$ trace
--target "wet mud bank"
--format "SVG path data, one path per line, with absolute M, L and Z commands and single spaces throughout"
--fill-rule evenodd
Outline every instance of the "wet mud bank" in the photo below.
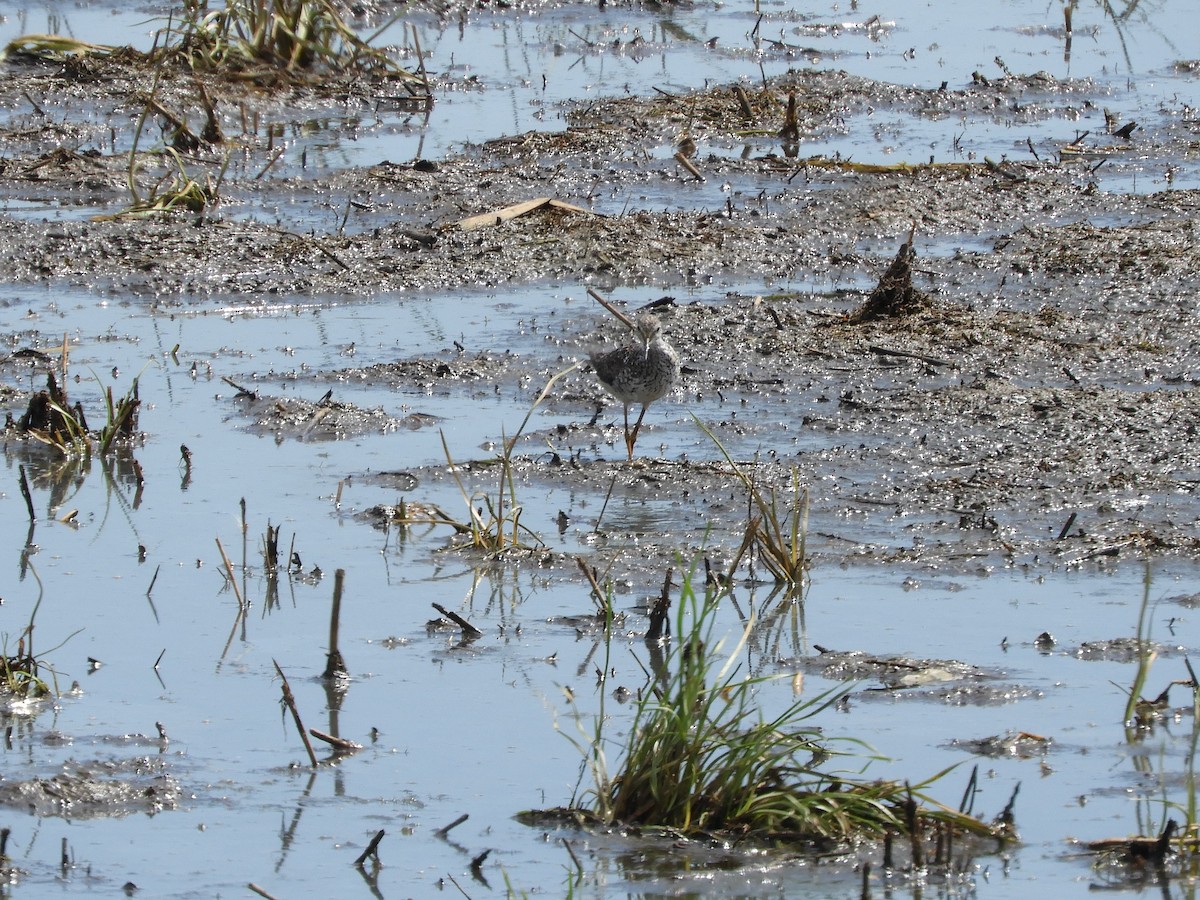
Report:
M 736 445 L 762 484 L 785 490 L 795 474 L 811 490 L 813 551 L 832 560 L 902 560 L 933 565 L 1076 563 L 1115 556 L 1194 552 L 1198 477 L 1192 388 L 1200 373 L 1194 300 L 1200 261 L 1194 223 L 1200 197 L 1189 191 L 1121 195 L 1104 190 L 1104 172 L 1049 147 L 1020 159 L 881 166 L 810 157 L 771 129 L 815 137 L 882 108 L 907 116 L 1061 119 L 1066 133 L 1105 100 L 1090 83 L 1015 76 L 953 90 L 904 88 L 831 72 L 797 70 L 741 96 L 727 85 L 683 96 L 597 100 L 569 111 L 567 130 L 496 140 L 449 158 L 344 169 L 321 178 L 256 176 L 271 151 L 264 134 L 238 130 L 249 104 L 282 117 L 321 100 L 353 108 L 362 98 L 311 89 L 291 108 L 269 93 L 233 95 L 218 105 L 225 142 L 196 148 L 186 162 L 219 186 L 219 201 L 195 213 L 130 217 L 94 216 L 127 200 L 128 154 L 104 152 L 99 134 L 35 126 L 45 105 L 131 101 L 144 74 L 120 59 L 102 59 L 107 95 L 89 98 L 79 68 L 41 60 L 8 65 L 7 106 L 35 90 L 39 109 L 8 119 L 0 193 L 11 200 L 50 196 L 79 207 L 79 217 L 0 216 L 0 241 L 10 284 L 78 285 L 168 317 L 213 294 L 245 297 L 251 309 L 299 296 L 426 296 L 465 286 L 511 291 L 523 284 L 562 283 L 578 294 L 591 285 L 620 299 L 623 287 L 653 285 L 678 297 L 655 308 L 683 361 L 682 385 L 654 411 L 686 430 L 693 400 L 716 404 L 713 434 Z M 586 367 L 566 379 L 545 405 L 558 422 L 524 434 L 514 469 L 524 483 L 614 491 L 676 506 L 696 549 L 710 524 L 745 517 L 745 499 L 716 450 L 693 439 L 656 449 L 651 421 L 637 462 L 619 463 L 611 408 Z M 548 378 L 596 344 L 604 313 L 577 305 L 533 353 L 511 353 L 465 335 L 448 347 L 418 347 L 391 365 L 317 373 L 332 383 L 365 379 L 447 393 L 518 385 L 533 400 Z M 433 424 L 437 405 L 407 419 L 324 400 L 317 411 L 291 399 L 255 408 L 243 397 L 245 427 L 310 439 Z M 929 302 L 904 315 L 861 323 L 852 317 L 910 229 L 914 232 L 915 282 Z M 334 228 L 283 226 L 274 210 L 323 207 L 346 210 Z M 541 195 L 565 201 L 491 223 L 486 214 Z M 195 103 L 183 81 L 166 81 L 162 103 Z M 661 193 L 698 200 L 692 210 L 663 210 Z M 750 133 L 769 136 L 764 150 L 731 153 Z M 139 176 L 148 182 L 164 161 L 148 154 Z M 721 285 L 762 282 L 762 294 L 723 290 Z M 443 465 L 414 473 L 431 482 L 449 477 Z M 1182 144 L 1141 148 L 1166 155 L 1190 152 Z M 662 148 L 694 150 L 687 167 Z M 7 342 L 17 351 L 31 336 L 14 333 Z M 251 386 L 270 401 L 272 386 Z

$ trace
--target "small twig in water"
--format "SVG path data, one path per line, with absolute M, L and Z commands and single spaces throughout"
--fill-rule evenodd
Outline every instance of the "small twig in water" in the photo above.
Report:
M 616 317 L 632 331 L 636 331 L 637 327 L 633 321 L 628 316 L 613 305 L 605 298 L 592 288 L 588 288 L 587 293 L 598 302 L 609 312 Z
M 240 608 L 244 609 L 246 605 L 238 588 L 232 565 L 224 550 L 219 538 L 216 538 L 216 543 L 226 569 L 231 585 Z
M 238 384 L 228 377 L 226 376 L 222 376 L 222 380 L 238 391 L 238 395 L 255 400 L 259 399 L 257 393 L 248 389 Z
M 598 582 L 595 571 L 582 557 L 576 557 L 577 564 L 589 584 L 592 597 L 597 607 L 597 615 L 611 616 L 611 604 Z
M 912 794 L 910 786 L 905 782 L 906 796 L 903 807 L 908 834 L 910 841 L 912 870 L 917 871 L 923 869 L 925 864 L 922 840 L 922 831 L 918 818 L 918 805 Z
M 439 829 L 434 832 L 435 836 L 445 838 L 451 830 L 469 819 L 469 814 L 464 813 L 447 825 Z
M 683 152 L 675 152 L 674 157 L 675 161 L 683 168 L 697 181 L 704 183 L 705 179 L 699 169 L 687 158 Z
M 355 865 L 361 867 L 368 857 L 373 857 L 378 861 L 378 846 L 385 834 L 384 830 L 380 829 L 375 835 L 361 855 L 355 860 Z
M 673 569 L 668 568 L 660 596 L 656 601 L 650 612 L 650 623 L 645 639 L 650 642 L 657 641 L 669 634 L 669 627 L 670 591 L 672 584 Z
M 1075 522 L 1077 517 L 1077 512 L 1072 512 L 1064 524 L 1056 540 L 1061 541 L 1065 539 L 1069 533 Z
M 457 614 L 446 609 L 438 603 L 435 602 L 431 604 L 438 612 L 458 625 L 462 629 L 464 636 L 472 638 L 481 637 L 483 633 L 468 622 L 468 621 Z
M 584 869 L 580 861 L 574 851 L 572 845 L 564 838 L 560 838 L 561 842 L 574 863 L 578 872 L 582 874 Z
M 357 751 L 363 749 L 363 745 L 358 743 L 323 732 L 315 728 L 309 728 L 309 734 L 318 739 L 328 744 L 337 750 L 348 753 Z
M 878 355 L 896 357 L 917 360 L 935 366 L 956 366 L 953 362 L 917 353 L 906 351 L 888 348 L 876 345 L 871 345 L 868 350 Z
M 296 706 L 290 685 L 278 662 L 273 659 L 274 666 L 282 681 L 282 701 L 292 714 L 296 727 L 305 747 L 313 769 L 319 765 Z
M 20 465 L 19 470 L 19 484 L 22 495 L 26 503 L 30 522 L 36 521 L 36 517 L 34 509 L 33 503 L 24 465 Z
M 617 473 L 614 471 L 609 487 L 606 493 L 604 501 L 593 530 L 593 534 L 600 534 L 600 526 L 614 489 Z M 598 407 L 597 414 L 597 419 L 600 411 Z M 596 421 L 594 417 L 593 424 Z
M 572 29 L 568 28 L 569 33 L 574 36 L 590 48 L 595 47 L 595 43 Z
M 747 119 L 754 119 L 754 112 L 745 89 L 739 85 L 733 86 L 733 92 L 741 110 L 743 117 Z

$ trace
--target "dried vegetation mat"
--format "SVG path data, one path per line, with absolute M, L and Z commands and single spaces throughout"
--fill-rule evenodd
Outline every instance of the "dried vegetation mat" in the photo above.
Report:
M 397 52 L 374 46 L 372 41 L 396 20 L 388 21 L 374 34 L 362 39 L 347 22 L 340 7 L 326 0 L 230 0 L 211 10 L 206 0 L 189 0 L 171 15 L 149 51 L 95 44 L 55 34 L 27 34 L 10 41 L 0 54 L 0 60 L 20 69 L 42 71 L 68 95 L 80 89 L 114 107 L 113 121 L 120 112 L 132 113 L 136 122 L 132 151 L 128 156 L 127 186 L 133 202 L 117 215 L 202 211 L 216 203 L 232 152 L 225 131 L 231 121 L 239 122 L 247 143 L 261 143 L 269 156 L 259 178 L 276 162 L 283 148 L 273 153 L 274 130 L 259 118 L 285 90 L 293 104 L 306 96 L 328 102 L 375 104 L 416 111 L 429 109 L 433 99 L 416 30 L 407 31 L 418 69 L 409 71 L 396 60 Z M 92 179 L 110 173 L 104 157 L 87 159 L 69 151 L 55 151 L 11 174 L 24 178 L 52 168 L 68 168 Z M 160 146 L 139 152 L 144 132 L 156 122 L 164 136 Z

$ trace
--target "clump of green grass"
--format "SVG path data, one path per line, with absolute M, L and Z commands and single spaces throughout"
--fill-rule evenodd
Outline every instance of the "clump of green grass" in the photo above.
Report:
M 540 546 L 540 537 L 519 522 L 524 509 L 518 501 L 512 467 L 512 441 L 502 440 L 502 450 L 496 460 L 483 463 L 483 467 L 495 467 L 499 474 L 499 483 L 494 495 L 485 490 L 468 491 L 460 475 L 460 466 L 455 463 L 443 433 L 441 437 L 448 466 L 462 496 L 468 512 L 468 522 L 454 523 L 456 532 L 467 537 L 469 548 L 492 553 L 529 546 L 530 539 Z
M 544 402 L 557 382 L 579 366 L 575 364 L 551 377 L 535 400 L 512 437 L 502 436 L 501 450 L 496 459 L 485 464 L 495 466 L 498 472 L 498 483 L 494 495 L 485 490 L 469 492 L 459 473 L 460 466 L 454 462 L 443 433 L 442 441 L 449 468 L 467 507 L 469 519 L 467 523 L 457 525 L 455 531 L 468 537 L 471 548 L 492 553 L 544 545 L 539 536 L 520 522 L 523 508 L 518 499 L 513 464 L 513 458 L 516 445 L 537 408 Z
M 414 82 L 425 88 L 424 99 L 430 97 L 428 79 L 422 66 L 419 75 L 407 71 L 372 42 L 400 19 L 399 13 L 367 37 L 360 37 L 332 0 L 224 0 L 224 4 L 210 9 L 209 0 L 184 0 L 182 9 L 173 13 L 166 27 L 158 33 L 155 48 L 146 55 L 127 47 L 96 44 L 57 34 L 27 34 L 16 37 L 0 50 L 0 61 L 17 56 L 63 61 L 88 57 L 105 56 L 155 64 L 180 61 L 191 71 L 257 79 L 299 78 L 320 73 L 391 78 Z M 418 60 L 422 53 L 414 32 Z
M 87 425 L 81 409 L 71 407 L 64 389 L 59 383 L 53 371 L 47 375 L 47 387 L 33 395 L 25 412 L 17 422 L 18 429 L 39 441 L 57 449 L 66 455 L 86 455 L 91 451 Z
M 135 378 L 126 394 L 114 402 L 114 396 L 111 386 L 105 390 L 106 412 L 106 420 L 97 435 L 101 456 L 106 456 L 115 441 L 134 437 L 138 431 L 138 420 L 141 403 L 139 395 L 139 379 Z
M 26 649 L 26 633 L 21 633 L 16 651 L 11 657 L 7 652 L 7 648 L 0 650 L 0 691 L 12 697 L 27 699 L 43 697 L 50 694 L 50 688 L 40 675 L 41 661 Z
M 121 218 L 180 212 L 199 213 L 216 204 L 219 198 L 219 180 L 214 181 L 210 176 L 201 181 L 191 176 L 184 164 L 182 156 L 173 148 L 167 147 L 163 151 L 173 164 L 165 176 L 144 197 L 138 190 L 135 182 L 137 167 L 136 143 L 130 155 L 129 185 L 132 201 L 129 206 L 115 213 L 94 216 L 93 221 L 109 221 Z
M 1154 703 L 1143 698 L 1151 669 L 1157 657 L 1151 637 L 1151 624 L 1149 614 L 1152 608 L 1150 597 L 1152 579 L 1148 565 L 1143 581 L 1143 595 L 1140 605 L 1135 637 L 1137 658 L 1134 681 L 1127 694 L 1123 720 L 1130 740 L 1137 740 L 1139 729 L 1148 729 L 1156 719 L 1156 711 Z
M 792 469 L 791 504 L 781 503 L 777 492 L 774 488 L 764 493 L 752 475 L 736 462 L 713 432 L 696 417 L 698 426 L 713 442 L 748 491 L 751 509 L 742 543 L 730 566 L 729 579 L 748 553 L 754 553 L 776 582 L 794 589 L 804 586 L 809 566 L 806 549 L 809 503 L 807 488 L 800 486 L 798 469 Z
M 608 773 L 601 733 L 584 746 L 595 783 L 571 809 L 586 819 L 625 826 L 663 828 L 686 835 L 721 833 L 768 841 L 810 842 L 822 846 L 890 835 L 912 835 L 915 848 L 927 828 L 1003 838 L 1005 832 L 970 815 L 937 804 L 922 793 L 945 772 L 941 772 L 916 787 L 893 781 L 868 781 L 828 767 L 833 759 L 866 749 L 858 739 L 829 740 L 812 720 L 843 695 L 841 686 L 795 702 L 775 716 L 763 716 L 758 705 L 759 689 L 780 676 L 745 676 L 736 661 L 754 623 L 748 623 L 735 648 L 726 654 L 716 637 L 718 594 L 693 591 L 690 579 L 684 583 L 676 612 L 677 642 L 664 667 L 642 693 L 617 773 Z
M 179 24 L 167 29 L 165 53 L 181 55 L 194 70 L 231 72 L 253 77 L 274 73 L 295 76 L 320 70 L 339 73 L 371 74 L 420 80 L 391 60 L 383 51 L 372 46 L 372 41 L 396 20 L 392 19 L 368 38 L 360 38 L 330 0 L 225 0 L 223 7 L 211 9 L 207 0 L 185 0 Z
M 25 412 L 17 422 L 18 430 L 70 457 L 89 457 L 95 443 L 101 456 L 106 457 L 116 442 L 134 437 L 138 431 L 138 415 L 141 403 L 139 396 L 139 378 L 135 377 L 130 388 L 124 396 L 115 401 L 111 387 L 105 390 L 106 417 L 104 424 L 95 432 L 90 430 L 81 404 L 77 402 L 73 405 L 69 402 L 66 392 L 53 371 L 47 374 L 47 385 L 45 389 L 34 394 Z M 66 383 L 66 367 L 64 363 L 62 384 Z M 64 341 L 64 360 L 66 355 L 66 345 Z
M 34 605 L 29 621 L 18 637 L 16 651 L 10 655 L 8 651 L 8 636 L 4 634 L 0 648 L 0 695 L 23 700 L 34 700 L 50 696 L 57 692 L 57 677 L 52 668 L 46 663 L 44 657 L 34 653 L 34 640 L 36 617 L 41 605 L 44 593 L 41 580 L 32 564 L 27 563 L 28 569 L 33 575 L 38 585 L 38 598 Z M 49 673 L 55 685 L 53 690 L 42 674 L 43 669 Z M 78 631 L 67 638 L 73 637 Z
M 1200 870 L 1200 805 L 1197 798 L 1196 758 L 1200 744 L 1200 682 L 1190 661 L 1184 658 L 1188 678 L 1172 680 L 1156 698 L 1146 699 L 1145 692 L 1157 655 L 1151 632 L 1153 604 L 1151 599 L 1152 573 L 1147 562 L 1135 635 L 1136 661 L 1132 686 L 1127 690 L 1122 722 L 1126 740 L 1131 746 L 1130 758 L 1140 777 L 1161 786 L 1161 796 L 1138 798 L 1138 835 L 1094 840 L 1085 845 L 1095 856 L 1093 867 L 1096 873 L 1113 886 L 1144 885 L 1150 872 L 1164 885 L 1177 878 L 1193 879 Z M 1144 744 L 1159 724 L 1173 720 L 1179 713 L 1169 702 L 1169 689 L 1179 685 L 1191 690 L 1191 734 L 1184 762 L 1182 799 L 1171 795 L 1171 790 L 1181 779 L 1155 768 L 1154 759 L 1164 760 L 1159 753 L 1147 753 Z M 1171 814 L 1183 814 L 1182 826 Z
M 122 218 L 179 212 L 201 213 L 218 203 L 220 186 L 230 159 L 228 153 L 216 178 L 209 174 L 201 181 L 189 173 L 179 148 L 195 148 L 207 141 L 219 138 L 220 132 L 211 103 L 201 86 L 201 95 L 205 102 L 209 123 L 204 130 L 205 138 L 197 137 L 180 118 L 166 112 L 156 97 L 163 76 L 161 70 L 156 76 L 137 123 L 129 156 L 127 182 L 132 201 L 129 206 L 114 213 L 94 216 L 93 221 L 110 221 Z M 138 178 L 143 158 L 139 153 L 139 147 L 148 119 L 152 114 L 167 115 L 173 127 L 173 137 L 170 145 L 161 148 L 152 155 L 165 157 L 168 162 L 166 171 L 144 196 L 138 188 Z

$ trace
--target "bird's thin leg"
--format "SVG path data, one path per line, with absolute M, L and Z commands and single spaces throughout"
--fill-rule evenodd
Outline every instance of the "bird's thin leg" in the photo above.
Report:
M 629 448 L 630 460 L 632 460 L 633 447 L 636 441 L 648 404 L 643 404 L 641 411 L 637 419 L 631 435 L 627 437 L 628 446 Z
M 628 414 L 629 410 L 629 403 L 624 403 L 624 417 L 625 439 L 629 461 L 632 461 L 633 455 L 633 444 L 636 439 L 636 429 L 632 440 L 630 435 Z M 639 422 L 640 425 L 640 417 Z

